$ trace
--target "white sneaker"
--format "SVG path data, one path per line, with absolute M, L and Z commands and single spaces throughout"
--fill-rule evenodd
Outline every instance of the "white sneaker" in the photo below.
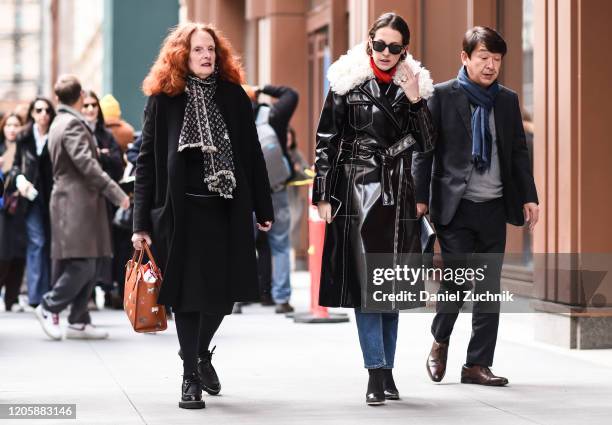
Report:
M 11 312 L 16 313 L 20 313 L 25 311 L 25 309 L 18 303 L 14 303 L 11 307 Z
M 62 340 L 62 333 L 59 324 L 59 314 L 53 313 L 48 311 L 44 309 L 41 302 L 34 311 L 35 315 L 39 321 L 44 331 L 51 339 L 56 340 Z
M 98 329 L 91 324 L 78 323 L 74 324 L 70 324 L 66 329 L 66 339 L 105 339 L 109 337 L 109 335 L 106 331 Z

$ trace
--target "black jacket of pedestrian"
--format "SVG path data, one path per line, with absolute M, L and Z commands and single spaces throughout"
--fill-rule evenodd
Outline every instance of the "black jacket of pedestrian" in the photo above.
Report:
M 9 213 L 5 207 L 0 208 L 0 260 L 4 261 L 25 258 L 25 253 L 27 241 L 26 235 L 25 214 L 26 199 L 21 197 L 17 198 L 18 205 L 14 214 Z M 6 146 L 0 135 L 0 157 L 6 152 Z M 4 180 L 0 178 L 0 196 L 2 196 L 2 190 L 4 187 Z M 7 195 L 15 193 L 15 189 L 7 191 Z
M 140 152 L 140 149 L 142 145 L 142 134 L 139 134 L 129 148 L 127 149 L 126 154 L 127 160 L 131 163 L 135 165 L 136 165 L 138 156 Z
M 435 150 L 415 155 L 412 170 L 415 182 L 417 203 L 428 203 L 432 222 L 447 225 L 453 218 L 467 187 L 473 166 L 472 155 L 471 115 L 469 101 L 457 79 L 453 79 L 436 85 L 434 95 L 429 99 L 428 104 L 438 135 Z M 494 115 L 504 200 L 507 222 L 519 226 L 524 224 L 523 204 L 530 202 L 539 203 L 531 168 L 531 164 L 525 138 L 518 97 L 516 93 L 501 85 L 495 101 Z
M 94 135 L 96 139 L 97 145 L 100 150 L 107 149 L 109 153 L 100 153 L 99 158 L 102 168 L 113 180 L 118 181 L 122 178 L 124 167 L 122 152 L 111 132 L 105 128 L 103 122 L 102 124 L 99 119 L 94 131 Z
M 22 174 L 31 182 L 41 198 L 45 207 L 46 216 L 48 222 L 48 210 L 53 182 L 53 173 L 51 160 L 48 149 L 48 144 L 45 145 L 40 156 L 37 155 L 36 144 L 33 127 L 34 124 L 29 124 L 25 131 L 18 137 L 16 150 L 13 168 L 10 173 L 14 176 Z
M 297 107 L 299 99 L 298 93 L 290 87 L 267 85 L 261 89 L 261 93 L 265 94 L 277 99 L 270 107 L 269 123 L 276 132 L 284 153 L 288 160 L 290 159 L 287 147 L 287 134 L 290 121 Z
M 158 301 L 162 304 L 175 305 L 180 303 L 183 262 L 189 229 L 185 227 L 185 155 L 178 153 L 178 141 L 182 127 L 187 96 L 183 93 L 176 96 L 159 94 L 149 97 L 145 110 L 141 149 L 137 160 L 134 205 L 134 232 L 150 232 L 153 242 L 152 248 L 165 276 Z M 227 290 L 227 298 L 234 301 L 253 301 L 259 299 L 253 228 L 253 211 L 259 224 L 274 218 L 269 184 L 265 164 L 258 139 L 250 100 L 241 86 L 220 79 L 217 84 L 215 100 L 226 124 L 232 145 L 236 184 L 229 210 L 230 230 L 229 239 L 230 249 L 229 286 Z M 216 241 L 201 241 L 210 245 Z

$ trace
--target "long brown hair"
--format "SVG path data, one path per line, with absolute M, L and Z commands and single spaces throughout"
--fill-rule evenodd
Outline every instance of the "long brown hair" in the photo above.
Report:
M 3 116 L 3 117 L 0 121 L 0 144 L 6 143 L 5 142 L 4 129 L 7 123 L 10 118 L 15 117 L 19 122 L 20 126 L 24 126 L 24 122 L 21 116 L 16 112 L 10 112 Z
M 213 25 L 189 22 L 174 27 L 164 41 L 157 59 L 151 68 L 149 73 L 143 82 L 142 91 L 148 96 L 163 93 L 173 96 L 183 92 L 186 84 L 185 79 L 189 72 L 188 65 L 189 55 L 191 47 L 190 42 L 192 34 L 199 30 L 209 32 L 215 43 L 216 62 L 219 69 L 219 78 L 241 85 L 244 81 L 244 73 L 242 66 L 229 41 Z

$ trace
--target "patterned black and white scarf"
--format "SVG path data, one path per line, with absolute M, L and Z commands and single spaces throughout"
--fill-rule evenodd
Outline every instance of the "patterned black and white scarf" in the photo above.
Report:
M 216 193 L 225 198 L 233 198 L 232 192 L 236 187 L 232 148 L 226 125 L 214 99 L 217 83 L 218 72 L 216 68 L 213 74 L 204 79 L 191 75 L 187 76 L 186 92 L 188 98 L 178 145 L 178 151 L 188 148 L 199 148 L 203 152 L 204 164 L 204 181 L 208 186 L 209 190 Z

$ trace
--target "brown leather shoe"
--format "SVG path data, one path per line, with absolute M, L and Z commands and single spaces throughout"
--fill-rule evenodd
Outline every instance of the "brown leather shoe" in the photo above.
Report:
M 277 314 L 285 314 L 294 312 L 294 308 L 287 302 L 284 303 L 276 305 L 275 312 Z
M 488 367 L 477 365 L 469 366 L 463 365 L 461 373 L 461 383 L 491 386 L 504 386 L 508 384 L 508 379 L 504 377 L 495 376 Z
M 439 343 L 434 341 L 429 355 L 426 363 L 426 367 L 428 374 L 432 381 L 436 382 L 440 382 L 443 378 L 445 374 L 446 368 L 448 349 L 448 343 Z

